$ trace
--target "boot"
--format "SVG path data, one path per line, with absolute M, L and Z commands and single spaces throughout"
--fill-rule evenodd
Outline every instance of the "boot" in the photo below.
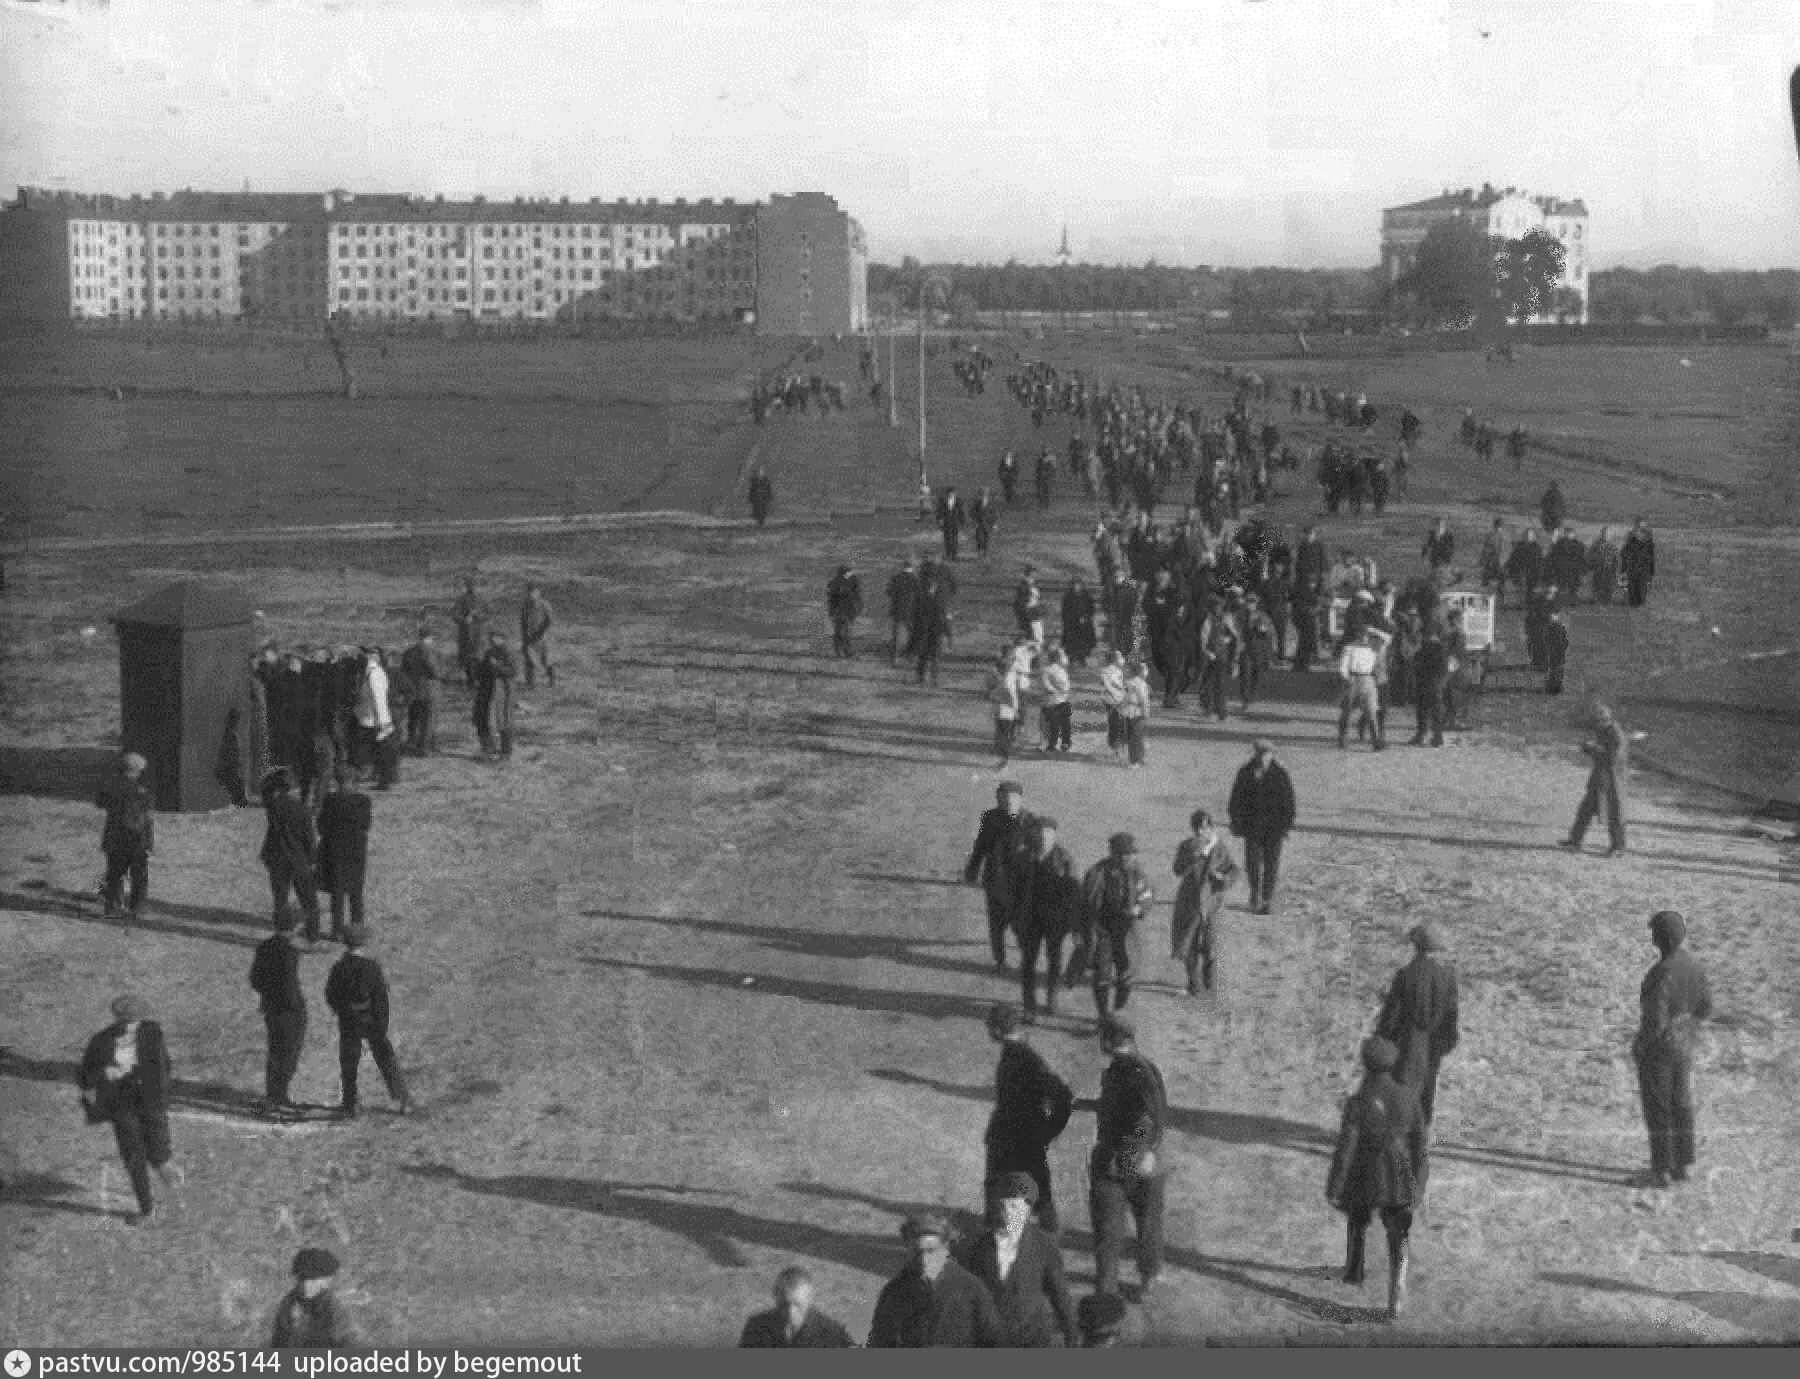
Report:
M 1388 1315 L 1391 1319 L 1400 1317 L 1406 1298 L 1408 1262 L 1406 1246 L 1399 1246 L 1390 1261 L 1390 1273 Z
M 1343 1280 L 1347 1284 L 1360 1285 L 1365 1282 L 1365 1265 L 1364 1260 L 1365 1232 L 1352 1222 L 1346 1225 L 1346 1259 Z

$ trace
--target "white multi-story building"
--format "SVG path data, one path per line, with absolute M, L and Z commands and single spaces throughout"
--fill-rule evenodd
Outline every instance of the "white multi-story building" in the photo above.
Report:
M 1421 242 L 1434 225 L 1463 218 L 1487 235 L 1509 239 L 1518 238 L 1534 228 L 1558 238 L 1565 250 L 1564 270 L 1558 286 L 1572 294 L 1579 307 L 1533 316 L 1532 323 L 1587 323 L 1589 316 L 1589 264 L 1588 213 L 1583 201 L 1529 195 L 1511 186 L 1501 189 L 1485 183 L 1480 190 L 1443 191 L 1439 196 L 1382 211 L 1381 264 L 1385 280 L 1392 283 L 1410 268 Z

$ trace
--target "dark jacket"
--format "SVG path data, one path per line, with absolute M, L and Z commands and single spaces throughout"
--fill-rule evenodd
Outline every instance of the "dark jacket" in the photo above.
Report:
M 1625 539 L 1620 552 L 1620 567 L 1627 578 L 1644 578 L 1653 577 L 1655 573 L 1655 550 L 1653 537 L 1647 532 L 1640 533 L 1634 528 Z
M 1295 581 L 1300 587 L 1308 589 L 1317 587 L 1325 578 L 1328 566 L 1328 558 L 1325 544 L 1321 541 L 1303 541 L 1295 549 Z
M 816 1308 L 809 1310 L 799 1330 L 790 1338 L 787 1333 L 787 1319 L 785 1309 L 775 1308 L 752 1316 L 746 1321 L 739 1343 L 739 1348 L 853 1348 L 854 1344 L 848 1332 L 841 1324 Z
M 318 885 L 326 891 L 356 890 L 362 882 L 366 868 L 369 835 L 372 824 L 372 802 L 367 794 L 345 787 L 341 787 L 325 795 L 319 811 Z
M 306 1011 L 305 996 L 299 978 L 299 952 L 285 935 L 276 934 L 263 941 L 256 949 L 249 975 L 249 985 L 260 995 L 262 1011 L 266 1014 Z
M 1020 934 L 1031 932 L 1054 938 L 1080 931 L 1082 916 L 1082 890 L 1070 853 L 1059 844 L 1054 844 L 1048 854 L 1041 856 L 1026 854 L 1019 861 L 1020 907 L 1017 919 Z
M 1062 1133 L 1072 1114 L 1074 1102 L 1072 1090 L 1036 1049 L 1018 1039 L 1003 1041 L 995 1074 L 996 1100 L 984 1141 L 994 1147 L 1046 1147 Z
M 972 885 L 979 879 L 990 894 L 997 898 L 1010 901 L 1018 897 L 1025 867 L 1030 857 L 1033 817 L 1023 809 L 1016 815 L 1010 815 L 997 804 L 983 813 L 976 838 L 964 870 L 964 881 Z
M 132 1074 L 121 1082 L 114 1082 L 104 1075 L 111 1062 L 115 1046 L 124 1026 L 116 1023 L 99 1032 L 88 1042 L 78 1072 L 78 1084 L 83 1091 L 95 1093 L 93 1115 L 102 1120 L 112 1113 L 122 1088 L 135 1091 L 137 1102 L 144 1112 L 153 1115 L 166 1115 L 172 1072 L 163 1032 L 157 1021 L 146 1020 L 139 1022 L 136 1033 L 136 1066 Z
M 101 844 L 103 853 L 151 853 L 154 845 L 154 797 L 142 779 L 132 780 L 120 773 L 104 780 L 95 797 L 95 805 L 106 812 Z
M 1414 1205 L 1428 1173 L 1425 1125 L 1416 1090 L 1398 1083 L 1388 1072 L 1371 1073 L 1347 1103 L 1327 1183 L 1327 1198 L 1341 1211 L 1354 1215 L 1386 1208 L 1408 1209 Z
M 827 608 L 829 617 L 834 620 L 852 621 L 860 617 L 863 610 L 863 597 L 860 577 L 853 573 L 845 575 L 836 575 L 829 581 L 827 589 Z
M 916 602 L 920 591 L 920 582 L 917 573 L 903 569 L 895 573 L 888 582 L 887 591 L 889 616 L 891 621 L 910 625 L 914 616 Z
M 1711 1017 L 1712 1007 L 1709 984 L 1697 960 L 1680 948 L 1652 965 L 1640 988 L 1640 1025 L 1633 1049 L 1639 1060 L 1675 1057 L 1692 1057 L 1698 1032 L 1698 1023 Z
M 336 1016 L 342 1030 L 347 1033 L 385 1033 L 389 1023 L 389 991 L 381 966 L 374 960 L 352 950 L 344 954 L 336 963 L 329 974 L 325 992 L 326 1003 Z
M 1452 967 L 1426 953 L 1421 953 L 1395 974 L 1379 1015 L 1375 1033 L 1394 1044 L 1400 1056 L 1392 1072 L 1396 1081 L 1417 1088 L 1434 1073 L 1441 1059 L 1453 1051 L 1459 1040 L 1457 974 Z
M 879 1296 L 868 1341 L 869 1348 L 994 1348 L 1006 1346 L 1006 1330 L 992 1297 L 984 1285 L 953 1259 L 946 1260 L 935 1283 L 924 1279 L 916 1262 L 910 1263 L 884 1287 Z
M 1021 1236 L 1017 1256 L 1005 1279 L 999 1277 L 997 1243 L 992 1231 L 982 1232 L 956 1252 L 956 1260 L 987 1289 L 997 1308 L 1005 1333 L 1004 1345 L 1017 1348 L 1076 1347 L 1080 1340 L 1075 1310 L 1066 1280 L 1062 1258 L 1057 1244 L 1034 1223 L 1027 1222 Z
M 403 653 L 401 664 L 402 674 L 410 686 L 411 699 L 416 703 L 435 703 L 437 682 L 442 676 L 435 654 L 420 644 L 415 643 Z
M 1522 540 L 1514 545 L 1507 558 L 1505 569 L 1507 577 L 1516 584 L 1530 586 L 1537 584 L 1542 577 L 1544 564 L 1545 552 L 1538 543 Z
M 1096 1143 L 1091 1168 L 1102 1177 L 1135 1177 L 1135 1165 L 1144 1153 L 1160 1147 L 1167 1116 L 1166 1088 L 1160 1071 L 1152 1061 L 1136 1051 L 1116 1054 L 1103 1072 L 1096 1112 Z M 1160 1163 L 1152 1176 L 1162 1172 Z
M 1422 696 L 1435 695 L 1442 692 L 1443 684 L 1448 675 L 1449 652 L 1444 642 L 1436 638 L 1428 638 L 1420 642 L 1412 658 L 1412 670 L 1417 693 Z
M 304 1298 L 297 1286 L 284 1297 L 277 1311 L 270 1343 L 271 1348 L 332 1349 L 355 1347 L 359 1341 L 345 1305 L 330 1289 L 311 1299 Z
M 1241 837 L 1282 837 L 1293 829 L 1296 816 L 1295 796 L 1290 776 L 1279 762 L 1272 760 L 1260 774 L 1253 759 L 1237 772 L 1229 800 L 1228 813 L 1231 833 Z
M 284 864 L 296 873 L 310 872 L 316 863 L 317 849 L 312 820 L 305 806 L 291 790 L 281 790 L 265 795 L 267 826 L 260 856 L 265 865 Z

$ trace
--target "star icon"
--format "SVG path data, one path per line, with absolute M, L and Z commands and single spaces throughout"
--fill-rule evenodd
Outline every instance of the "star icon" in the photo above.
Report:
M 24 1379 L 31 1371 L 31 1362 L 28 1354 L 22 1350 L 15 1349 L 7 1353 L 4 1360 L 5 1373 L 12 1379 Z

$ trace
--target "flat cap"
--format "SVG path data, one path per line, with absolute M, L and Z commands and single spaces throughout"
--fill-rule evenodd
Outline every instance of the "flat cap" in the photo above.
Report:
M 1013 780 L 1003 780 L 996 786 L 996 796 L 1003 796 L 1009 794 L 1022 796 L 1024 792 L 1022 785 Z
M 304 1247 L 296 1253 L 292 1266 L 293 1275 L 300 1280 L 310 1280 L 334 1277 L 340 1270 L 340 1261 L 330 1250 L 319 1247 Z
M 1685 938 L 1686 931 L 1684 918 L 1680 913 L 1672 910 L 1658 911 L 1650 917 L 1650 927 L 1653 940 L 1672 948 L 1679 946 Z
M 126 1022 L 138 1021 L 149 1018 L 151 1013 L 148 1003 L 142 998 L 134 994 L 123 994 L 112 1002 L 111 1011 L 116 1019 Z
M 1428 921 L 1417 925 L 1410 931 L 1409 938 L 1416 948 L 1422 951 L 1444 951 L 1447 947 L 1447 940 L 1441 927 L 1434 922 Z
M 1137 851 L 1137 845 L 1133 835 L 1126 832 L 1122 832 L 1113 834 L 1109 840 L 1109 848 L 1112 855 L 1119 856 L 1134 855 Z
M 1077 1306 L 1078 1323 L 1082 1331 L 1090 1335 L 1107 1335 L 1117 1330 L 1123 1323 L 1127 1314 L 1127 1306 L 1122 1297 L 1115 1293 L 1098 1293 L 1081 1298 Z
M 951 1235 L 947 1213 L 933 1209 L 910 1213 L 901 1224 L 901 1235 L 904 1240 L 916 1241 L 927 1236 L 936 1236 L 947 1241 Z
M 1394 1044 L 1382 1037 L 1371 1037 L 1362 1044 L 1361 1056 L 1364 1066 L 1371 1071 L 1382 1071 L 1391 1070 L 1398 1061 L 1399 1055 L 1398 1050 Z
M 1273 754 L 1274 746 L 1271 740 L 1264 737 L 1259 737 L 1253 740 L 1252 747 L 1253 752 L 1259 754 Z
M 370 937 L 370 931 L 366 925 L 354 923 L 344 929 L 344 941 L 347 948 L 358 949 L 366 946 Z
M 1100 1024 L 1100 1033 L 1103 1038 L 1113 1042 L 1126 1041 L 1134 1041 L 1136 1034 L 1135 1025 L 1127 1018 L 1114 1012 L 1103 1018 Z
M 1033 1205 L 1037 1202 L 1039 1195 L 1037 1184 L 1030 1174 L 1020 1171 L 1001 1172 L 990 1179 L 987 1188 L 990 1199 L 994 1201 L 1021 1199 Z

